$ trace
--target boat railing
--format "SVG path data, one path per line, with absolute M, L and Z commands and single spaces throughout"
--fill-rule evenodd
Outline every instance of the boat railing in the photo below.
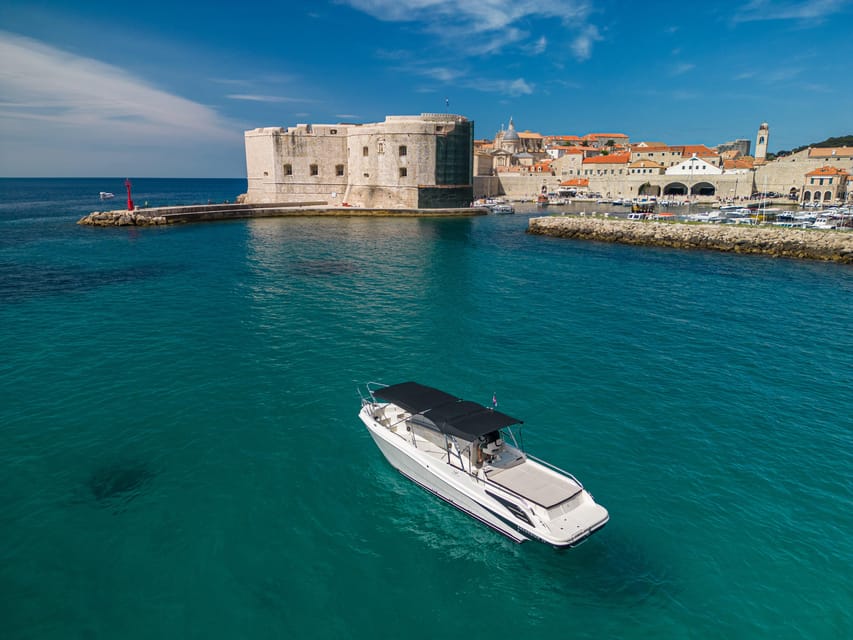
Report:
M 418 449 L 414 429 L 407 429 L 407 436 L 397 431 L 396 427 L 402 423 L 406 423 L 411 417 L 408 413 L 404 413 L 399 415 L 397 420 L 394 423 L 388 415 L 379 421 L 393 433 L 405 441 L 409 442 Z M 364 389 L 367 393 L 369 397 L 365 397 L 361 387 L 357 387 L 361 402 L 362 407 L 369 405 L 376 405 L 381 403 L 374 397 L 374 389 L 388 386 L 383 383 L 370 381 L 364 384 Z M 378 417 L 374 414 L 374 418 Z
M 360 385 L 357 389 L 363 405 L 369 402 L 375 403 L 377 402 L 374 396 L 374 389 L 389 386 L 380 382 L 369 381 L 369 382 L 364 383 L 364 389 L 370 398 L 365 398 Z
M 527 453 L 527 457 L 542 465 L 568 478 L 574 482 L 582 489 L 584 488 L 582 484 L 573 474 L 550 463 L 534 456 Z

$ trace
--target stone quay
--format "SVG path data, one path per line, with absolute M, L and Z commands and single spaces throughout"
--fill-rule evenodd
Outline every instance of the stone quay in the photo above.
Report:
M 528 233 L 565 238 L 637 245 L 706 250 L 836 262 L 853 265 L 853 232 L 789 228 L 768 226 L 728 225 L 624 220 L 586 217 L 554 216 L 531 218 L 528 225 Z
M 133 210 L 95 211 L 78 220 L 77 224 L 92 226 L 157 226 L 199 222 L 278 217 L 336 216 L 344 217 L 371 216 L 398 217 L 455 217 L 485 215 L 489 209 L 480 208 L 406 209 L 384 208 L 365 208 L 334 206 L 327 206 L 325 202 L 304 202 L 281 204 L 245 204 L 239 203 L 146 208 Z

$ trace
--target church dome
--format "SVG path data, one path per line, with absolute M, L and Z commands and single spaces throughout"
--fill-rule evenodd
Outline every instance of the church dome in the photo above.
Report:
M 519 136 L 515 129 L 513 120 L 514 119 L 510 118 L 508 128 L 503 137 L 503 142 L 512 141 L 519 141 Z

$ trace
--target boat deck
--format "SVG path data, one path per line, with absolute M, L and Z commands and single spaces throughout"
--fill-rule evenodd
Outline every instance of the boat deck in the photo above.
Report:
M 547 509 L 551 508 L 572 498 L 582 491 L 582 487 L 569 478 L 562 476 L 528 460 L 520 464 L 506 468 L 494 467 L 486 469 L 485 474 L 490 481 L 523 497 Z

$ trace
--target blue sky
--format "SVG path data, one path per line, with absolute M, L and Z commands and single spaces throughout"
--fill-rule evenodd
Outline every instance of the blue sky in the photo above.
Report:
M 316 0 L 312 2 L 172 2 L 28 1 L 5 0 L 0 9 L 0 176 L 242 177 L 245 173 L 242 131 L 260 126 L 287 126 L 299 123 L 376 122 L 389 115 L 449 110 L 475 120 L 477 138 L 491 137 L 513 117 L 517 127 L 545 134 L 625 133 L 634 140 L 713 145 L 742 137 L 754 140 L 759 123 L 769 122 L 771 152 L 853 132 L 853 0 L 751 0 L 713 3 L 550 0 Z

